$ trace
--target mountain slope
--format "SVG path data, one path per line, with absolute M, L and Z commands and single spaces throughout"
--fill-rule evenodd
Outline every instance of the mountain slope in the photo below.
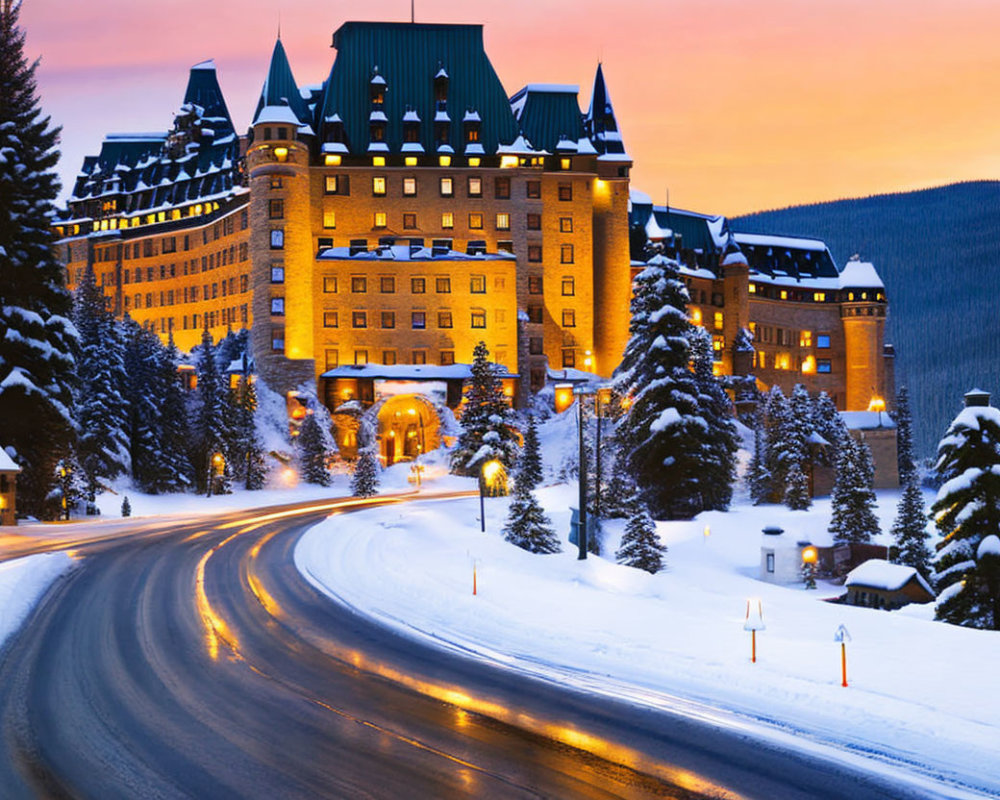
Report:
M 920 455 L 932 456 L 938 440 L 962 404 L 962 394 L 975 386 L 1000 395 L 1000 182 L 983 180 L 912 192 L 843 200 L 758 213 L 732 219 L 733 229 L 742 232 L 797 234 L 824 238 L 839 265 L 855 253 L 875 264 L 885 283 L 890 305 L 886 341 L 896 346 L 896 385 L 910 388 L 915 421 L 916 442 Z

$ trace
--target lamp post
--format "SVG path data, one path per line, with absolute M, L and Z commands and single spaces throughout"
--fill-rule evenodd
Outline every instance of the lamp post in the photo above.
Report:
M 501 462 L 495 459 L 483 462 L 480 470 L 479 481 L 480 506 L 481 518 L 481 532 L 485 533 L 486 529 L 485 520 L 485 505 L 484 500 L 485 494 L 485 490 L 488 484 L 492 491 L 503 472 L 503 466 Z

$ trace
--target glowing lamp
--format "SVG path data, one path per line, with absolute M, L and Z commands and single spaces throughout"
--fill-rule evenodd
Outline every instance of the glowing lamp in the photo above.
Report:
M 501 156 L 500 165 L 501 168 L 513 168 L 518 166 L 519 161 L 517 156 L 509 155 Z
M 871 400 L 868 407 L 868 411 L 873 412 L 882 412 L 886 410 L 886 405 L 884 399 L 875 395 Z
M 275 147 L 273 151 L 276 158 L 279 162 L 285 162 L 288 156 L 288 152 L 289 152 L 287 147 Z
M 814 356 L 809 356 L 804 359 L 802 366 L 802 372 L 805 374 L 810 374 L 815 373 L 816 369 L 816 364 Z
M 818 557 L 818 552 L 815 546 L 808 546 L 802 550 L 802 554 L 801 556 L 804 563 L 809 564 L 816 564 Z
M 339 166 L 341 163 L 341 156 L 336 154 L 327 154 L 324 161 L 326 166 Z
M 291 415 L 294 420 L 299 420 L 303 419 L 306 415 L 306 409 L 301 406 L 294 408 Z

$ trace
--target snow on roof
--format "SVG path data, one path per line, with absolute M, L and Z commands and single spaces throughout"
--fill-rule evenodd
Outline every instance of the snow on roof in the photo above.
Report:
M 630 189 L 629 194 L 630 202 L 636 205 L 648 205 L 652 206 L 653 202 L 649 195 L 637 189 Z
M 725 266 L 736 264 L 749 265 L 745 255 L 740 250 L 734 250 L 726 255 L 722 261 L 722 265 Z
M 270 105 L 263 108 L 253 124 L 286 124 L 298 126 L 301 124 L 299 120 L 289 106 L 285 105 L 279 106 Z
M 348 153 L 348 148 L 344 143 L 338 142 L 325 142 L 322 146 L 322 153 L 340 153 L 344 154 Z
M 579 94 L 579 85 L 560 84 L 548 83 L 530 83 L 525 86 L 524 90 L 531 92 L 563 93 L 572 94 Z
M 203 70 L 215 70 L 216 66 L 214 60 L 215 59 L 208 59 L 197 64 L 191 67 L 192 70 L 196 69 Z
M 881 428 L 892 429 L 896 427 L 895 423 L 887 412 L 869 411 L 844 411 L 839 414 L 846 427 L 851 430 L 868 430 Z
M 497 154 L 530 154 L 534 155 L 543 154 L 547 154 L 547 151 L 535 149 L 523 135 L 519 135 L 510 145 L 502 144 L 497 147 Z
M 549 368 L 547 372 L 548 379 L 552 381 L 573 383 L 594 381 L 601 382 L 606 380 L 597 374 L 574 368 L 553 369 Z
M 14 461 L 8 453 L 0 446 L 0 471 L 15 471 L 20 472 L 21 468 Z
M 911 580 L 915 577 L 920 585 L 933 597 L 934 593 L 922 576 L 912 567 L 896 564 L 880 559 L 870 559 L 852 570 L 847 576 L 845 582 L 845 586 L 864 586 L 887 591 L 898 591 Z
M 645 231 L 647 238 L 651 240 L 668 238 L 672 236 L 672 231 L 661 228 L 657 222 L 655 215 L 651 214 L 645 226 Z
M 840 285 L 844 288 L 885 288 L 883 283 L 872 263 L 855 260 L 847 261 L 840 274 Z
M 323 373 L 322 378 L 365 378 L 397 380 L 432 380 L 469 379 L 472 373 L 470 364 L 457 364 L 448 365 L 414 365 L 408 364 L 386 365 L 373 364 L 355 365 L 342 365 Z M 497 377 L 516 377 L 514 373 L 509 373 L 503 365 L 493 364 Z
M 464 113 L 463 121 L 468 122 L 477 122 L 481 121 L 480 115 L 477 111 L 473 109 L 469 109 Z
M 166 138 L 168 134 L 165 132 L 132 132 L 130 133 L 110 133 L 105 136 L 106 140 L 111 140 L 123 142 L 151 142 L 160 141 Z
M 404 112 L 403 118 L 403 122 L 420 122 L 420 117 L 417 111 L 413 109 L 409 109 Z
M 735 233 L 734 237 L 738 243 L 756 246 L 763 246 L 822 251 L 827 251 L 827 245 L 822 240 L 809 238 L 743 233 Z

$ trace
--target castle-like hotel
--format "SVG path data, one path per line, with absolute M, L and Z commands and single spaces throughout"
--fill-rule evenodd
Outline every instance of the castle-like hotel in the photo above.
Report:
M 578 86 L 531 84 L 508 96 L 485 53 L 479 25 L 347 22 L 332 37 L 337 59 L 322 85 L 299 86 L 279 39 L 246 135 L 235 129 L 210 61 L 192 68 L 183 103 L 168 132 L 108 135 L 98 155 L 86 159 L 57 232 L 71 287 L 90 266 L 113 308 L 190 350 L 207 328 L 216 340 L 232 329 L 248 328 L 255 371 L 273 388 L 286 393 L 311 385 L 332 411 L 347 401 L 389 404 L 383 440 L 397 439 L 392 419 L 405 410 L 393 398 L 434 396 L 438 405 L 457 407 L 475 343 L 485 341 L 511 395 L 519 399 L 551 382 L 614 371 L 628 337 L 631 278 L 653 251 L 677 258 L 690 291 L 692 320 L 713 333 L 719 373 L 755 375 L 762 386 L 803 384 L 831 395 L 842 410 L 866 409 L 874 396 L 892 397 L 891 349 L 883 344 L 886 296 L 873 266 L 854 260 L 838 267 L 822 241 L 734 233 L 724 218 L 659 207 L 628 186 L 631 166 L 600 65 L 594 78 L 588 110 L 581 111 Z M 385 455 L 388 461 L 411 455 L 413 435 L 404 417 L 397 441 Z M 753 332 L 753 348 L 747 348 L 743 329 Z

